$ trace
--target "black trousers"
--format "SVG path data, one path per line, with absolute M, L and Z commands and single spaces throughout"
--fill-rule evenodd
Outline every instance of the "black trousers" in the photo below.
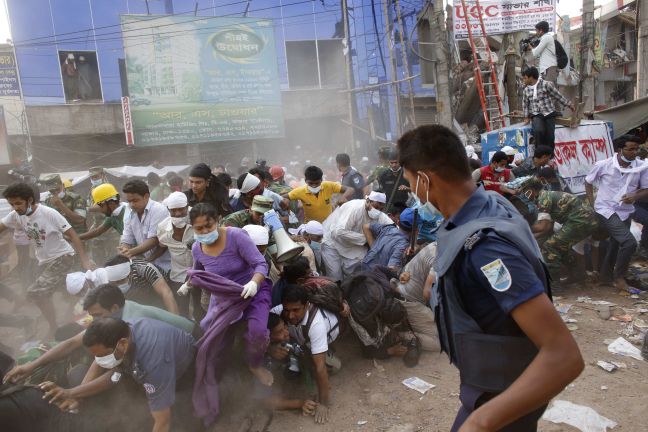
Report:
M 555 146 L 555 118 L 558 113 L 553 113 L 547 116 L 539 115 L 533 116 L 532 121 L 533 136 L 534 138 L 536 148 L 540 145 L 550 146 L 553 150 Z

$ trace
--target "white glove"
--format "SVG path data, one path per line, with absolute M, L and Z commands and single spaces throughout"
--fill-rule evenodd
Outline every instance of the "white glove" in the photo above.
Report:
M 189 292 L 191 288 L 189 284 L 186 282 L 184 283 L 183 283 L 177 291 L 177 294 L 181 296 L 186 296 Z
M 245 299 L 255 296 L 257 292 L 258 286 L 258 285 L 255 281 L 251 280 L 251 281 L 244 285 L 244 288 L 241 294 L 241 296 Z

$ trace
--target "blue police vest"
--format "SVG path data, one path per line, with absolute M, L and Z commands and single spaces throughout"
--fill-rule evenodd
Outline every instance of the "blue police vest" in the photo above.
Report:
M 537 276 L 544 284 L 546 293 L 551 297 L 548 274 L 544 265 L 539 247 L 526 222 L 506 199 L 498 194 L 489 193 L 489 199 L 497 200 L 497 204 L 506 208 L 508 212 L 508 218 L 496 217 L 480 218 L 450 230 L 439 229 L 437 243 L 440 253 L 435 263 L 438 281 L 435 287 L 435 316 L 442 350 L 448 354 L 452 363 L 458 367 L 462 384 L 466 384 L 485 392 L 497 393 L 504 390 L 519 377 L 537 354 L 537 348 L 527 337 L 505 336 L 484 333 L 476 321 L 466 312 L 458 288 L 462 281 L 457 279 L 458 266 L 461 262 L 460 257 L 486 236 L 494 234 L 516 246 L 532 266 Z

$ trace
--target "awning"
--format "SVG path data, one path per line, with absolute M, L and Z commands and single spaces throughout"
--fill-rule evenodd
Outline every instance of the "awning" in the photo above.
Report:
M 617 106 L 600 111 L 594 112 L 594 119 L 608 121 L 613 123 L 613 138 L 620 136 L 641 125 L 648 122 L 648 97 L 645 97 Z

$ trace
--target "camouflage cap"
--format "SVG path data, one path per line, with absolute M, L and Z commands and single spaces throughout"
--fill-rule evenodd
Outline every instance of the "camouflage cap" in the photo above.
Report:
M 48 189 L 46 190 L 51 190 L 59 188 L 62 184 L 62 180 L 59 174 L 51 174 L 47 176 L 40 182 Z
M 100 175 L 104 174 L 104 168 L 99 166 L 95 166 L 97 167 L 93 167 L 89 168 L 89 175 L 92 176 Z
M 251 204 L 250 210 L 259 213 L 264 214 L 268 211 L 272 210 L 273 208 L 274 201 L 270 198 L 260 195 L 258 195 L 253 198 L 252 206 Z

